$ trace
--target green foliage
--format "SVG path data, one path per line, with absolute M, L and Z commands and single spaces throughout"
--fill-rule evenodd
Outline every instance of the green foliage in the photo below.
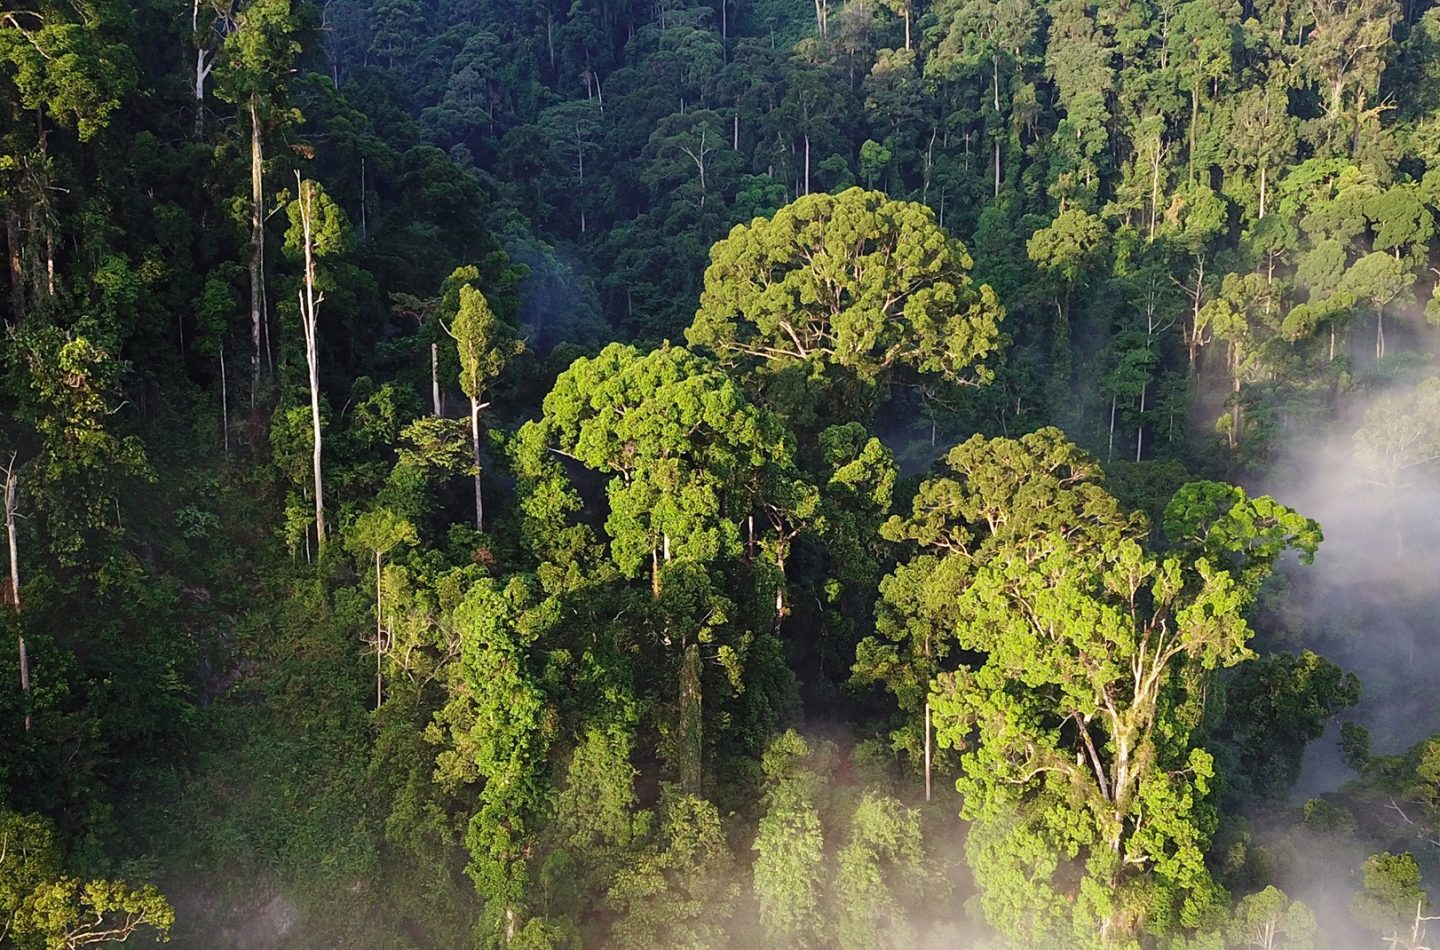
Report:
M 1237 761 L 1226 773 L 1226 793 L 1235 798 L 1282 798 L 1298 778 L 1306 744 L 1320 737 L 1328 723 L 1341 711 L 1356 704 L 1361 696 L 1359 678 L 1307 650 L 1298 655 L 1275 654 L 1241 666 L 1225 684 L 1223 707 L 1215 713 L 1217 737 L 1234 750 Z
M 498 946 L 956 946 L 973 937 L 1038 947 L 1309 946 L 1314 922 L 1269 883 L 1336 885 L 1290 846 L 1316 834 L 1381 854 L 1354 872 L 1355 910 L 1379 936 L 1412 943 L 1440 817 L 1440 741 L 1385 755 L 1394 738 L 1344 723 L 1340 751 L 1357 776 L 1297 811 L 1263 806 L 1252 830 L 1227 811 L 1286 795 L 1306 745 L 1359 696 L 1355 678 L 1313 653 L 1251 655 L 1252 635 L 1288 635 L 1277 566 L 1314 557 L 1319 525 L 1218 479 L 1283 486 L 1295 443 L 1319 446 L 1360 416 L 1354 459 L 1390 513 L 1397 557 L 1411 557 L 1400 499 L 1434 475 L 1435 381 L 1404 383 L 1430 349 L 1440 182 L 1440 17 L 1424 3 L 996 2 L 529 4 L 491 0 L 36 1 L 0 13 L 0 240 L 5 246 L 0 441 L 14 468 L 17 591 L 1 590 L 0 941 L 26 948 L 97 943 L 109 928 L 196 945 Z M 313 551 L 312 431 L 295 323 L 300 261 L 326 311 L 306 342 L 325 449 L 327 502 L 354 562 Z M 157 892 L 143 880 L 184 884 L 178 920 Z M 1328 937 L 1347 939 L 1341 898 L 1322 910 Z M 785 731 L 806 716 L 835 742 Z M 922 762 L 940 792 L 919 804 Z
M 25 816 L 0 806 L 0 904 L 0 932 L 20 950 L 60 950 L 124 940 L 136 932 L 152 931 L 158 940 L 166 940 L 176 917 L 170 904 L 153 885 L 132 886 L 117 880 L 84 880 L 61 873 L 60 853 L 53 827 L 37 816 Z
M 1428 895 L 1421 885 L 1421 871 L 1415 859 L 1408 851 L 1397 855 L 1386 852 L 1368 856 L 1361 870 L 1361 887 L 1352 902 L 1352 914 L 1381 936 L 1385 937 L 1407 931 L 1417 916 L 1423 917 L 1428 906 Z
M 812 195 L 790 204 L 772 218 L 738 226 L 713 249 L 696 318 L 686 335 L 691 345 L 711 350 L 727 363 L 756 367 L 769 376 L 805 382 L 806 392 L 827 393 L 857 407 L 874 406 L 873 388 L 885 386 L 896 369 L 961 381 L 988 379 L 983 361 L 997 349 L 1002 311 L 992 289 L 972 283 L 970 256 L 961 243 L 945 235 L 926 208 L 856 188 L 837 195 Z M 784 407 L 793 414 L 799 403 Z
M 1314 523 L 1273 502 L 1198 482 L 1181 488 L 1167 510 L 1167 531 L 1179 543 L 1166 554 L 1146 550 L 1144 520 L 1127 513 L 1098 485 L 1099 467 L 1052 429 L 1015 440 L 974 438 L 947 454 L 951 475 L 923 482 L 907 516 L 887 523 L 886 536 L 913 545 L 916 553 L 882 583 L 881 634 L 906 652 L 879 641 L 861 653 L 856 673 L 884 680 L 911 709 L 928 696 L 940 746 L 958 749 L 965 818 L 1008 825 L 1016 812 L 1047 862 L 1012 847 L 971 852 L 992 924 L 1015 940 L 1053 922 L 1062 893 L 1072 901 L 1076 939 L 1118 941 L 1140 932 L 1206 928 L 1223 896 L 1202 860 L 1214 823 L 1214 759 L 1193 738 L 1206 682 L 1216 670 L 1251 658 L 1245 611 L 1276 558 L 1291 545 L 1312 552 L 1320 537 Z M 1055 896 L 1015 903 L 1016 874 Z M 1065 893 L 1060 864 L 1083 861 L 1077 892 Z M 956 653 L 962 658 L 955 672 L 939 672 L 935 659 Z
M 456 341 L 460 365 L 459 383 L 462 391 L 473 400 L 478 400 L 499 376 L 507 361 L 523 349 L 521 342 L 510 337 L 491 309 L 484 295 L 468 283 L 460 284 L 457 310 L 448 331 Z
M 820 777 L 805 764 L 812 751 L 804 739 L 791 729 L 777 737 L 766 751 L 762 764 L 767 779 L 766 812 L 759 822 L 753 850 L 757 852 L 753 873 L 755 895 L 760 907 L 760 920 L 768 944 L 780 947 L 801 947 L 819 944 L 824 922 L 821 905 L 826 860 L 820 816 L 815 799 L 819 791 Z
M 869 947 L 902 947 L 914 945 L 915 933 L 907 908 L 927 878 L 919 814 L 892 798 L 867 792 L 852 816 L 849 840 L 837 857 L 835 894 L 839 903 L 837 943 L 848 950 Z
M 706 800 L 665 790 L 658 826 L 652 840 L 614 878 L 605 899 L 618 915 L 610 937 L 615 946 L 630 948 L 665 946 L 701 950 L 723 940 L 723 925 L 730 913 L 737 892 L 732 861 L 715 807 Z
M 1232 946 L 1293 950 L 1309 950 L 1319 945 L 1320 937 L 1313 912 L 1303 903 L 1290 901 L 1283 892 L 1272 885 L 1257 893 L 1247 896 L 1239 903 L 1227 928 L 1227 935 Z

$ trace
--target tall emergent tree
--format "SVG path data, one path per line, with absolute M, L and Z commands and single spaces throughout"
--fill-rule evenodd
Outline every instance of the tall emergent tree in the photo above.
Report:
M 251 405 L 255 405 L 258 393 L 268 314 L 265 283 L 265 221 L 267 216 L 264 177 L 266 129 L 284 119 L 290 69 L 301 48 L 297 38 L 300 28 L 295 0 L 252 0 L 232 7 L 233 22 L 227 26 L 222 49 L 223 67 L 218 75 L 217 94 L 242 109 L 248 125 L 250 180 L 248 217 L 250 244 L 248 257 L 252 348 L 251 361 Z M 197 76 L 197 99 L 202 92 Z
M 1142 932 L 1175 932 L 1216 926 L 1226 900 L 1203 860 L 1217 814 L 1211 800 L 1213 757 L 1191 739 L 1214 670 L 1247 660 L 1252 631 L 1243 616 L 1278 556 L 1294 547 L 1308 561 L 1321 539 L 1318 525 L 1266 497 L 1250 499 L 1238 488 L 1200 481 L 1179 490 L 1165 512 L 1170 548 L 1153 550 L 1144 516 L 1128 512 L 1100 486 L 1100 466 L 1053 428 L 1015 439 L 974 437 L 946 455 L 947 473 L 924 482 L 908 516 L 892 518 L 884 533 L 914 551 L 881 585 L 879 637 L 867 649 L 874 677 L 888 682 L 912 709 L 928 692 L 940 746 L 958 749 L 965 817 L 975 820 L 968 847 L 987 917 L 1007 937 L 1023 945 L 1131 946 Z M 938 674 L 933 657 L 949 658 Z
M 817 396 L 827 401 L 829 410 L 872 409 L 897 371 L 931 374 L 957 383 L 983 381 L 991 375 L 983 361 L 999 348 L 1002 309 L 989 285 L 975 285 L 970 275 L 972 261 L 963 244 L 945 234 L 928 208 L 917 203 L 891 200 L 881 193 L 852 188 L 838 195 L 814 194 L 788 205 L 770 218 L 739 225 L 713 248 L 697 315 L 686 335 L 692 346 L 713 351 L 726 363 L 754 369 L 764 387 L 791 413 L 811 410 Z
M 382 572 L 385 555 L 401 544 L 414 545 L 419 540 L 413 525 L 390 509 L 379 507 L 357 518 L 346 539 L 346 546 L 358 557 L 373 557 L 375 584 L 375 635 L 376 709 L 383 704 L 383 658 L 386 640 L 384 618 L 384 585 Z
M 322 469 L 322 450 L 323 438 L 320 399 L 318 320 L 320 306 L 325 298 L 317 265 L 319 258 L 337 253 L 343 249 L 348 238 L 345 215 L 317 183 L 302 178 L 297 170 L 297 197 L 287 205 L 290 227 L 286 234 L 285 249 L 304 263 L 298 293 L 299 313 L 304 335 L 311 409 L 313 485 L 317 547 L 323 553 L 326 540 L 325 508 Z
M 490 404 L 481 401 L 487 389 L 500 375 L 508 360 L 522 351 L 523 345 L 495 315 L 483 293 L 466 283 L 459 289 L 459 308 L 448 331 L 456 342 L 460 365 L 459 383 L 470 403 L 470 424 L 473 458 L 475 521 L 477 530 L 484 529 L 484 512 L 482 486 L 480 412 Z

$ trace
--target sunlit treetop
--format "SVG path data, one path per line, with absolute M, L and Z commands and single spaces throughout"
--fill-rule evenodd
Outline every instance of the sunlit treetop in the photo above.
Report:
M 838 371 L 867 387 L 881 386 L 899 369 L 970 383 L 989 380 L 991 372 L 984 362 L 1000 347 L 1002 309 L 991 287 L 972 282 L 972 259 L 962 243 L 945 235 L 929 209 L 919 203 L 891 200 L 882 193 L 853 188 L 838 195 L 816 194 L 801 198 L 772 216 L 739 225 L 713 248 L 696 317 L 686 336 L 692 346 L 711 350 L 727 363 L 749 364 L 774 373 L 801 363 L 814 372 Z

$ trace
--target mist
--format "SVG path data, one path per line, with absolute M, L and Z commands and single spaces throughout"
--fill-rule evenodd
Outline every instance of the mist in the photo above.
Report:
M 1440 543 L 1440 524 L 1434 516 L 1440 505 L 1440 480 L 1431 469 L 1415 469 L 1400 487 L 1385 486 L 1357 455 L 1354 435 L 1371 406 L 1385 396 L 1403 396 L 1415 388 L 1409 384 L 1384 389 L 1352 402 L 1322 435 L 1313 430 L 1294 432 L 1284 445 L 1273 475 L 1255 487 L 1321 522 L 1326 538 L 1312 566 L 1287 565 L 1280 578 L 1288 589 L 1276 601 L 1274 617 L 1279 621 L 1259 645 L 1262 649 L 1311 649 L 1361 677 L 1362 701 L 1344 716 L 1371 730 L 1375 755 L 1401 752 L 1419 740 L 1440 731 L 1440 695 L 1432 688 L 1440 668 L 1440 653 L 1433 649 L 1435 618 L 1440 608 L 1440 578 L 1433 555 Z M 1337 724 L 1332 724 L 1325 737 L 1311 745 L 1292 797 L 1299 802 L 1336 789 L 1355 775 L 1339 760 Z

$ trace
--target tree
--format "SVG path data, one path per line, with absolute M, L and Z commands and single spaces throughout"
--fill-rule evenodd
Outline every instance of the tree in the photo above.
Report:
M 1380 251 L 1376 251 L 1364 256 L 1351 265 L 1340 282 L 1338 292 L 1355 299 L 1368 301 L 1375 308 L 1377 324 L 1375 353 L 1377 360 L 1386 357 L 1385 308 L 1408 290 L 1414 282 L 1414 277 L 1405 261 Z
M 416 545 L 419 540 L 413 525 L 387 508 L 377 508 L 363 514 L 355 522 L 346 538 L 346 546 L 356 557 L 373 555 L 374 563 L 376 600 L 375 611 L 376 705 L 378 711 L 383 701 L 382 658 L 384 654 L 385 635 L 382 570 L 384 556 L 401 544 Z
M 970 279 L 971 258 L 961 243 L 946 236 L 925 207 L 854 188 L 839 195 L 811 195 L 782 208 L 774 217 L 739 226 L 713 248 L 697 315 L 686 335 L 691 345 L 713 351 L 725 364 L 746 366 L 768 377 L 819 377 L 833 399 L 838 390 L 863 407 L 873 407 L 877 392 L 900 368 L 957 382 L 979 383 L 991 376 L 982 361 L 999 346 L 1002 311 L 993 290 Z
M 1278 335 L 1281 312 L 1276 288 L 1259 273 L 1225 274 L 1218 294 L 1203 305 L 1196 316 L 1195 332 L 1228 342 L 1229 348 L 1227 366 L 1231 379 L 1230 413 L 1220 419 L 1219 428 L 1226 433 L 1229 447 L 1233 453 L 1241 441 L 1243 383 L 1255 374 L 1263 356 L 1262 347 Z
M 957 669 L 935 675 L 928 686 L 940 746 L 958 749 L 965 816 L 978 823 L 1019 823 L 1022 834 L 975 866 L 990 922 L 1016 940 L 1037 939 L 1034 917 L 1016 912 L 1015 873 L 1021 865 L 1037 870 L 1025 885 L 1044 903 L 1068 893 L 1075 939 L 1085 946 L 1129 940 L 1140 928 L 1170 930 L 1200 927 L 1213 920 L 1223 896 L 1202 860 L 1215 817 L 1208 799 L 1215 768 L 1210 754 L 1193 741 L 1190 727 L 1212 671 L 1247 660 L 1252 632 L 1242 615 L 1278 556 L 1293 546 L 1308 560 L 1321 538 L 1317 525 L 1267 498 L 1250 499 L 1238 489 L 1202 481 L 1181 488 L 1166 510 L 1166 532 L 1175 545 L 1161 555 L 1147 549 L 1144 517 L 1127 513 L 1098 483 L 1098 465 L 1049 428 L 1016 440 L 975 438 L 951 451 L 945 461 L 952 474 L 923 482 L 909 516 L 892 518 L 885 533 L 915 550 L 881 585 L 886 637 L 902 642 L 929 638 Z M 1054 856 L 1038 866 L 1016 849 L 1024 839 Z
M 153 885 L 132 886 L 122 881 L 99 879 L 85 881 L 63 873 L 54 828 L 38 815 L 22 815 L 0 805 L 0 903 L 0 933 L 21 950 L 75 950 L 80 947 L 123 942 L 147 928 L 164 941 L 175 919 L 173 908 Z
M 482 489 L 480 411 L 490 405 L 480 401 L 489 387 L 500 375 L 509 359 L 523 350 L 523 343 L 512 336 L 506 326 L 496 317 L 483 293 L 466 283 L 460 287 L 458 309 L 448 331 L 456 342 L 460 365 L 459 384 L 470 402 L 470 423 L 473 460 L 474 493 L 477 530 L 484 530 L 484 511 Z
M 1319 933 L 1313 913 L 1308 906 L 1298 901 L 1292 901 L 1281 891 L 1273 886 L 1267 886 L 1264 890 L 1247 896 L 1241 901 L 1226 929 L 1232 946 L 1260 950 L 1312 950 L 1318 945 Z
M 285 79 L 300 48 L 296 37 L 300 26 L 290 0 L 252 0 L 234 15 L 234 28 L 227 33 L 224 43 L 225 68 L 220 75 L 216 91 L 223 99 L 244 108 L 249 118 L 250 195 L 249 208 L 250 243 L 249 260 L 251 333 L 252 339 L 251 406 L 257 402 L 267 316 L 265 282 L 265 222 L 267 215 L 264 181 L 264 143 L 266 126 L 283 116 L 286 93 Z
M 731 911 L 737 891 L 733 878 L 733 865 L 715 806 L 706 800 L 667 789 L 662 799 L 659 827 L 652 843 L 615 877 L 606 896 L 607 903 L 620 914 L 610 936 L 615 946 L 627 948 L 666 947 L 699 950 L 724 942 L 723 923 Z
M 1076 284 L 1089 269 L 1099 251 L 1106 234 L 1105 226 L 1098 217 L 1077 207 L 1061 212 L 1049 226 L 1037 230 L 1026 243 L 1028 255 L 1040 268 L 1057 276 L 1060 283 L 1060 292 L 1055 299 L 1056 317 L 1052 342 L 1052 349 L 1057 368 L 1056 373 L 1062 385 L 1068 384 L 1070 375 L 1070 299 Z
M 1362 868 L 1362 888 L 1353 898 L 1351 908 L 1354 915 L 1382 937 L 1391 937 L 1410 929 L 1412 921 L 1421 916 L 1429 904 L 1428 894 L 1423 888 L 1421 870 L 1414 856 L 1407 851 L 1399 855 L 1384 852 L 1368 856 Z
M 1377 484 L 1394 490 L 1408 486 L 1417 472 L 1440 461 L 1440 377 L 1432 377 L 1423 381 L 1412 390 L 1382 396 L 1371 405 L 1353 438 L 1355 459 Z
M 849 841 L 838 857 L 835 887 L 840 909 L 837 931 L 838 945 L 846 950 L 880 947 L 904 948 L 915 945 L 915 933 L 908 906 L 927 877 L 919 813 L 890 797 L 867 791 L 852 816 Z
M 814 517 L 818 499 L 794 470 L 792 439 L 774 415 L 750 404 L 735 381 L 716 365 L 681 348 L 666 346 L 643 355 L 633 347 L 611 344 L 594 357 L 577 359 L 559 378 L 544 402 L 544 417 L 523 427 L 519 437 L 529 458 L 524 468 L 540 468 L 539 453 L 559 453 L 606 477 L 608 558 L 625 578 L 649 577 L 648 629 L 679 666 L 668 668 L 678 709 L 669 756 L 685 794 L 696 794 L 701 783 L 703 743 L 702 656 L 739 676 L 761 615 L 736 615 L 737 596 L 756 597 L 756 587 L 770 594 L 776 607 L 769 629 L 776 630 L 785 611 L 786 554 L 796 534 Z M 726 570 L 742 561 L 755 565 L 756 576 L 740 591 L 726 586 Z M 756 520 L 772 530 L 754 531 Z
M 554 723 L 531 651 L 550 623 L 546 610 L 538 609 L 537 586 L 532 577 L 516 576 L 502 582 L 486 579 L 470 587 L 455 615 L 461 645 L 460 679 L 447 704 L 436 716 L 436 727 L 452 744 L 437 758 L 437 778 L 453 787 L 483 778 L 478 810 L 470 817 L 465 840 L 471 858 L 468 870 L 485 902 L 484 924 L 491 934 L 509 944 L 524 929 L 535 839 L 549 793 L 546 755 L 553 739 Z
M 311 439 L 316 539 L 319 552 L 323 554 L 327 538 L 322 468 L 323 437 L 320 406 L 319 345 L 318 327 L 319 309 L 325 298 L 318 266 L 319 259 L 342 252 L 349 242 L 348 228 L 344 214 L 317 183 L 302 179 L 297 170 L 297 197 L 286 206 L 290 225 L 285 237 L 285 249 L 291 256 L 300 258 L 303 267 L 298 295 L 300 317 L 304 336 L 311 409 Z
M 821 902 L 825 863 L 824 840 L 820 817 L 815 801 L 822 778 L 806 764 L 813 753 L 805 740 L 791 729 L 773 740 L 761 763 L 766 776 L 765 813 L 759 824 L 753 849 L 757 852 L 753 873 L 755 895 L 760 907 L 760 920 L 768 942 L 777 947 L 803 947 L 820 944 L 823 921 Z
M 1363 113 L 1370 97 L 1378 93 L 1381 74 L 1385 67 L 1385 48 L 1392 40 L 1392 31 L 1401 14 L 1400 4 L 1392 0 L 1367 0 L 1353 4 L 1343 0 L 1323 0 L 1313 5 L 1314 27 L 1311 41 L 1305 48 L 1305 62 L 1320 75 L 1332 151 L 1353 154 Z
M 92 333 L 65 333 L 50 325 L 19 337 L 16 350 L 27 370 L 30 391 L 21 412 L 40 438 L 39 451 L 28 465 L 35 474 L 28 491 L 45 522 L 40 536 L 46 539 L 51 556 L 63 567 L 96 567 L 95 579 L 102 587 L 119 578 L 118 566 L 125 560 L 122 545 L 125 533 L 120 517 L 120 501 L 126 480 L 144 480 L 153 474 L 141 441 L 109 421 L 123 404 L 117 395 L 127 364 L 117 358 L 98 327 L 91 322 L 84 328 Z
M 1002 99 L 1001 70 L 1002 62 L 1011 74 L 1031 55 L 1039 25 L 1039 15 L 1034 5 L 1017 0 L 968 0 L 954 4 L 936 4 L 935 11 L 940 23 L 940 42 L 925 63 L 927 73 L 953 79 L 960 73 L 980 70 L 989 65 L 992 95 L 982 98 L 988 113 L 993 150 L 993 195 L 999 197 L 1002 183 L 1002 142 L 1005 137 L 1005 114 L 1002 108 L 1010 104 Z
M 1239 666 L 1225 682 L 1217 703 L 1213 734 L 1235 757 L 1223 770 L 1225 798 L 1229 801 L 1244 801 L 1254 797 L 1278 800 L 1286 796 L 1299 776 L 1306 743 L 1318 739 L 1337 714 L 1359 702 L 1361 692 L 1359 678 L 1307 649 L 1298 654 L 1278 653 Z

